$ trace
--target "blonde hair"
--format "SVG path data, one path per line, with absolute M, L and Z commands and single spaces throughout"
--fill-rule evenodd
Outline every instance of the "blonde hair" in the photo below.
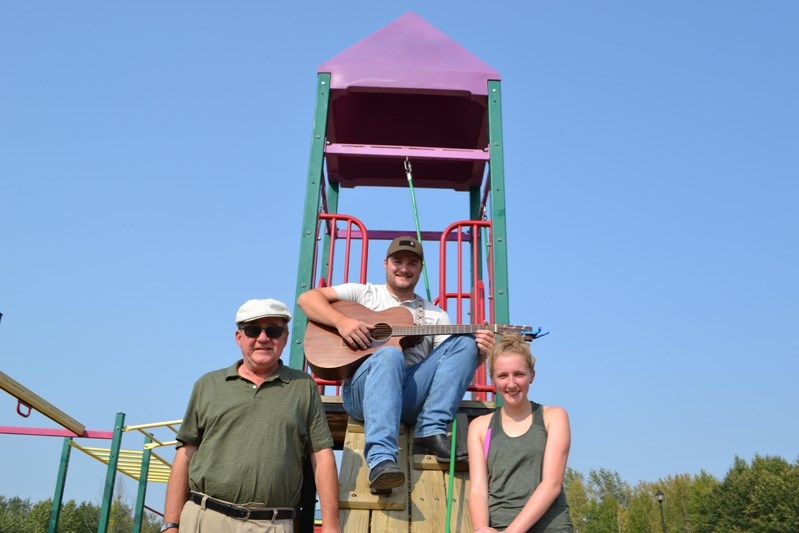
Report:
M 510 353 L 520 355 L 532 372 L 534 369 L 536 359 L 532 354 L 528 344 L 519 333 L 513 333 L 500 336 L 495 345 L 488 358 L 488 364 L 489 374 L 493 379 L 494 369 L 494 363 L 496 358 Z

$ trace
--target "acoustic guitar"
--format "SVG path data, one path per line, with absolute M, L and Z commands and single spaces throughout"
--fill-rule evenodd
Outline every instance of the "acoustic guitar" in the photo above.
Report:
M 392 346 L 402 349 L 418 344 L 419 336 L 472 334 L 479 330 L 489 330 L 497 334 L 518 333 L 530 341 L 540 336 L 540 328 L 535 329 L 525 326 L 486 324 L 440 325 L 413 325 L 413 312 L 404 307 L 395 307 L 380 311 L 373 311 L 357 303 L 348 301 L 332 302 L 333 307 L 348 316 L 374 326 L 371 332 L 371 345 L 365 349 L 353 349 L 341 337 L 336 328 L 309 321 L 304 338 L 304 345 L 306 360 L 316 376 L 325 379 L 340 380 L 349 378 L 362 363 L 379 348 L 386 346 Z

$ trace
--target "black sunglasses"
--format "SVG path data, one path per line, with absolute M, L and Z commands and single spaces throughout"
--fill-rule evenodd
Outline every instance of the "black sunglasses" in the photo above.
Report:
M 260 336 L 262 330 L 265 332 L 267 337 L 271 339 L 275 339 L 280 338 L 285 330 L 284 326 L 272 326 L 262 327 L 254 325 L 247 325 L 239 328 L 247 338 L 256 339 Z

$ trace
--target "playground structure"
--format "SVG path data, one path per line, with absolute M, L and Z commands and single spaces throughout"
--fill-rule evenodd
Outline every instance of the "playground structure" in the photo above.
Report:
M 417 15 L 408 13 L 319 66 L 295 297 L 313 288 L 349 282 L 382 282 L 385 245 L 378 248 L 379 267 L 369 274 L 369 256 L 375 245 L 403 235 L 414 235 L 424 244 L 425 266 L 423 277 L 428 298 L 448 312 L 454 324 L 509 324 L 504 148 L 502 133 L 500 77 L 497 72 Z M 384 496 L 369 493 L 362 424 L 345 416 L 339 394 L 339 381 L 316 376 L 336 445 L 343 450 L 339 478 L 342 527 L 347 532 L 472 531 L 468 510 L 468 474 L 464 465 L 441 466 L 433 457 L 408 453 L 414 429 L 405 426 L 401 429 L 399 466 L 406 469 L 406 485 Z M 475 375 L 469 400 L 464 400 L 452 426 L 459 441 L 465 438 L 468 420 L 495 407 L 483 365 Z M 368 228 L 359 211 L 368 211 L 355 201 L 355 213 L 345 212 L 346 188 L 363 190 L 384 189 L 397 191 L 377 206 L 380 211 L 390 211 L 389 227 Z M 421 228 L 434 214 L 418 215 L 415 190 L 446 193 L 446 200 L 436 203 L 436 216 L 450 211 L 453 217 L 437 228 Z M 304 342 L 307 321 L 297 305 L 292 331 L 290 365 L 307 371 Z M 304 496 L 303 509 L 310 508 L 314 495 L 309 489 Z M 431 291 L 428 272 L 439 286 Z M 535 338 L 539 331 L 529 331 L 528 338 Z M 312 486 L 312 478 L 306 477 L 305 487 Z
M 504 161 L 499 73 L 412 12 L 408 13 L 322 64 L 318 69 L 316 98 L 295 292 L 297 297 L 311 288 L 368 280 L 370 250 L 382 264 L 385 248 L 379 245 L 401 235 L 414 235 L 425 244 L 424 284 L 428 298 L 448 312 L 454 324 L 509 324 L 509 302 Z M 468 472 L 463 465 L 441 465 L 432 457 L 409 454 L 412 427 L 402 427 L 399 464 L 407 470 L 407 485 L 387 495 L 370 494 L 364 457 L 363 425 L 346 417 L 339 392 L 340 381 L 314 376 L 322 396 L 336 449 L 342 450 L 339 479 L 342 528 L 347 532 L 472 531 L 468 510 Z M 117 471 L 138 481 L 134 531 L 140 531 L 143 509 L 159 512 L 144 505 L 148 482 L 166 483 L 171 464 L 156 453 L 157 448 L 176 444 L 173 439 L 158 439 L 154 432 L 158 427 L 176 434 L 180 420 L 125 427 L 125 414 L 117 413 L 113 431 L 92 431 L 1 372 L 0 386 L 19 400 L 18 411 L 35 409 L 65 428 L 57 430 L 0 427 L 0 432 L 65 438 L 48 531 L 55 533 L 72 447 L 108 465 L 99 532 L 106 532 Z M 386 211 L 411 204 L 392 218 L 393 228 L 368 228 L 361 215 L 341 212 L 346 200 L 345 189 L 394 189 L 397 200 L 379 208 Z M 484 367 L 479 368 L 452 428 L 459 442 L 465 440 L 468 420 L 495 407 Z M 438 216 L 452 210 L 452 218 L 440 227 L 422 229 L 415 196 L 416 190 L 442 192 L 453 198 L 437 205 Z M 290 366 L 309 371 L 304 353 L 305 317 L 295 306 L 289 353 Z M 310 469 L 306 468 L 299 531 L 314 531 L 315 490 Z M 144 437 L 141 450 L 122 450 L 123 435 L 134 430 Z M 78 443 L 84 439 L 110 440 L 108 449 Z M 370 274 L 372 281 L 382 282 L 382 266 Z M 432 271 L 437 287 L 431 289 L 428 274 Z
M 158 510 L 146 506 L 145 501 L 148 482 L 167 483 L 171 464 L 154 450 L 162 446 L 174 446 L 177 441 L 157 438 L 154 433 L 155 428 L 162 428 L 172 435 L 176 434 L 180 420 L 125 426 L 125 413 L 117 413 L 113 431 L 101 431 L 87 430 L 84 425 L 6 374 L 0 371 L 0 387 L 18 400 L 17 413 L 26 418 L 33 408 L 64 428 L 60 429 L 0 426 L 0 434 L 58 437 L 64 438 L 48 528 L 48 533 L 55 533 L 57 530 L 72 449 L 76 449 L 107 465 L 107 469 L 98 528 L 99 533 L 107 532 L 110 520 L 117 472 L 122 473 L 138 482 L 137 499 L 134 508 L 134 522 L 133 533 L 140 533 L 143 522 L 143 513 L 145 509 L 160 515 Z M 123 434 L 135 431 L 143 436 L 142 449 L 122 449 Z M 98 447 L 79 443 L 76 439 L 110 441 L 110 448 Z

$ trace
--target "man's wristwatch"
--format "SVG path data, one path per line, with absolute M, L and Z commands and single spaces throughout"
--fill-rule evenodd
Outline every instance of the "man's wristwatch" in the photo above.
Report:
M 179 528 L 179 523 L 173 522 L 165 522 L 167 523 L 163 523 L 160 529 L 160 533 L 163 533 L 168 530 L 171 529 L 175 528 Z

